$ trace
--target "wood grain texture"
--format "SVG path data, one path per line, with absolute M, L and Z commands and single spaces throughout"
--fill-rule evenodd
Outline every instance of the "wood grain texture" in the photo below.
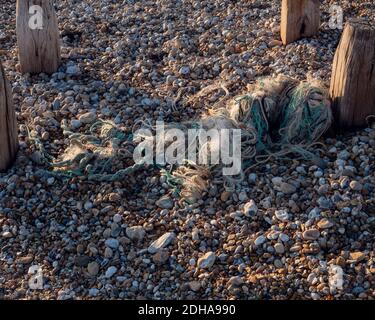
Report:
M 48 74 L 56 72 L 59 66 L 61 58 L 60 47 L 60 41 L 57 20 L 52 0 L 17 0 L 16 19 L 16 28 L 18 49 L 20 65 L 22 73 L 30 73 L 35 74 L 43 72 Z M 31 5 L 39 5 L 43 10 L 43 28 L 34 30 L 29 27 L 29 21 L 32 15 L 28 12 Z
M 311 37 L 318 34 L 320 25 L 320 0 L 282 0 L 281 23 L 280 32 L 281 30 L 281 38 L 284 45 L 291 43 L 299 39 L 307 37 Z
M 366 118 L 370 115 L 375 115 L 375 28 L 366 21 L 355 19 L 348 21 L 345 27 L 338 47 L 334 57 L 330 91 L 331 98 L 333 103 L 333 110 L 336 120 L 337 127 L 345 128 L 365 126 L 367 123 Z
M 16 156 L 18 148 L 18 134 L 16 118 L 10 86 L 6 78 L 3 67 L 0 62 L 0 172 L 7 170 L 14 160 Z

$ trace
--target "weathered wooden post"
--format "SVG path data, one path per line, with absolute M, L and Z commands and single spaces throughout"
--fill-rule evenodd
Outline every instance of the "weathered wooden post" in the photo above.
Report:
M 60 54 L 60 41 L 57 20 L 52 0 L 17 0 L 16 19 L 16 31 L 20 65 L 22 73 L 52 73 L 56 72 L 59 66 L 61 57 Z
M 311 37 L 318 34 L 320 25 L 320 0 L 282 0 L 281 23 L 280 32 L 281 30 L 281 38 L 284 45 L 286 45 L 304 37 Z
M 8 82 L 5 75 L 4 70 L 0 61 L 0 172 L 7 170 L 14 160 L 18 149 L 18 132 L 17 128 L 16 117 L 13 104 L 12 93 Z
M 366 125 L 366 118 L 370 115 L 375 115 L 375 27 L 365 20 L 354 19 L 347 22 L 334 58 L 330 90 L 330 95 L 333 103 L 332 106 L 336 121 L 338 127 L 346 128 L 353 127 L 358 127 Z

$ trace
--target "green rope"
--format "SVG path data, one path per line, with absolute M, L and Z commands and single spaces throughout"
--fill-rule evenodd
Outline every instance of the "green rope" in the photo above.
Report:
M 274 79 L 261 78 L 252 92 L 235 98 L 233 104 L 213 110 L 211 114 L 196 121 L 170 124 L 164 128 L 178 128 L 187 133 L 187 129 L 208 129 L 221 127 L 226 128 L 241 129 L 241 146 L 243 166 L 244 170 L 236 177 L 217 177 L 222 169 L 222 165 L 212 166 L 201 166 L 187 163 L 176 168 L 172 166 L 169 170 L 160 167 L 154 163 L 166 180 L 166 184 L 171 188 L 174 195 L 184 197 L 191 201 L 206 190 L 206 181 L 214 176 L 216 182 L 222 183 L 227 190 L 235 190 L 235 186 L 244 179 L 244 173 L 255 166 L 269 161 L 274 158 L 291 160 L 300 157 L 318 162 L 317 157 L 311 150 L 317 141 L 328 128 L 333 120 L 326 91 L 314 83 L 300 82 L 286 77 Z M 65 179 L 76 177 L 84 177 L 90 181 L 103 182 L 111 182 L 124 180 L 127 176 L 143 168 L 148 168 L 146 164 L 134 164 L 126 168 L 122 167 L 127 155 L 132 154 L 132 149 L 125 148 L 128 143 L 132 146 L 133 134 L 127 134 L 110 121 L 100 120 L 92 124 L 86 134 L 71 132 L 63 122 L 62 126 L 64 136 L 68 138 L 70 145 L 66 152 L 71 151 L 71 157 L 67 159 L 63 157 L 61 161 L 57 161 L 48 153 L 40 140 L 29 133 L 29 139 L 40 153 L 43 161 L 53 170 L 42 170 L 41 173 Z M 153 126 L 144 122 L 150 130 L 154 130 Z
M 71 159 L 60 161 L 56 161 L 46 150 L 43 144 L 38 137 L 32 136 L 28 128 L 28 135 L 30 142 L 34 144 L 36 148 L 40 153 L 42 158 L 42 162 L 54 170 L 40 170 L 39 173 L 63 179 L 77 177 L 87 177 L 87 180 L 101 182 L 111 182 L 123 180 L 127 175 L 135 173 L 138 170 L 146 166 L 143 164 L 135 164 L 127 168 L 113 171 L 112 169 L 115 158 L 121 154 L 119 148 L 113 147 L 112 154 L 103 157 L 99 152 L 106 148 L 110 144 L 118 146 L 122 143 L 131 141 L 132 135 L 128 136 L 122 130 L 118 129 L 114 123 L 107 121 L 100 120 L 92 124 L 88 131 L 90 134 L 75 133 L 70 131 L 63 126 L 63 133 L 67 136 L 70 141 L 70 146 L 75 145 L 79 147 L 83 150 Z M 98 150 L 94 151 L 89 150 L 93 148 Z M 64 169 L 56 169 L 58 168 L 66 168 Z

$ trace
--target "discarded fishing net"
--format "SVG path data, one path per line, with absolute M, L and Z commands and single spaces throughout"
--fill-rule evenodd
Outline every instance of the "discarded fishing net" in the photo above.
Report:
M 211 183 L 223 185 L 227 191 L 234 191 L 237 184 L 242 182 L 247 172 L 256 166 L 274 159 L 289 159 L 299 157 L 309 160 L 317 159 L 311 148 L 318 146 L 318 141 L 331 125 L 332 116 L 327 89 L 316 81 L 300 81 L 283 76 L 274 79 L 268 78 L 260 79 L 247 93 L 229 100 L 227 96 L 221 98 L 221 104 L 217 104 L 200 118 L 189 122 L 167 124 L 165 129 L 180 129 L 187 138 L 190 129 L 205 130 L 240 129 L 241 169 L 237 175 L 223 175 L 223 169 L 227 166 L 220 162 L 212 165 L 209 158 L 205 163 L 190 160 L 187 154 L 182 154 L 183 161 L 176 165 L 161 168 L 161 174 L 165 176 L 167 184 L 183 199 L 190 203 L 194 202 L 207 191 Z M 112 122 L 100 120 L 92 125 L 86 134 L 70 132 L 65 122 L 62 126 L 63 133 L 70 142 L 64 153 L 54 159 L 48 154 L 40 140 L 33 136 L 29 136 L 47 163 L 54 170 L 44 170 L 43 172 L 59 177 L 85 176 L 89 180 L 101 182 L 120 181 L 137 170 L 148 167 L 145 163 L 134 163 L 133 157 L 135 148 L 141 140 L 153 139 L 153 136 L 141 135 L 136 129 L 143 128 L 148 129 L 155 135 L 155 127 L 148 123 L 143 123 L 139 126 L 134 126 L 132 134 L 127 134 Z M 222 147 L 217 139 L 212 139 L 203 145 L 198 144 L 192 147 L 196 149 L 196 153 L 209 157 L 215 151 Z M 220 89 L 228 95 L 226 88 L 222 85 L 209 87 L 198 94 L 200 100 L 206 95 Z M 156 148 L 167 147 L 173 142 L 166 137 L 156 140 Z M 234 152 L 230 136 L 228 150 Z M 182 150 L 189 150 L 185 144 Z M 153 165 L 160 167 L 156 160 Z
M 86 176 L 89 180 L 101 182 L 106 182 L 119 181 L 123 179 L 128 175 L 143 167 L 141 164 L 132 164 L 133 146 L 131 136 L 126 134 L 112 122 L 100 120 L 91 125 L 88 134 L 75 133 L 69 130 L 65 122 L 62 124 L 63 134 L 69 139 L 69 145 L 61 155 L 56 159 L 47 153 L 43 145 L 39 139 L 29 133 L 29 139 L 34 142 L 40 154 L 42 159 L 53 170 L 39 170 L 39 173 L 50 175 L 61 178 L 64 177 L 70 178 L 76 176 Z
M 241 129 L 241 150 L 242 168 L 241 173 L 236 176 L 222 176 L 223 165 L 210 166 L 180 167 L 172 174 L 180 184 L 186 199 L 190 202 L 194 201 L 198 195 L 207 190 L 200 181 L 195 183 L 189 177 L 194 176 L 203 177 L 208 169 L 214 183 L 223 183 L 225 188 L 229 191 L 234 191 L 236 185 L 243 180 L 245 173 L 261 163 L 267 162 L 273 158 L 288 159 L 288 155 L 293 154 L 307 160 L 317 160 L 316 155 L 311 152 L 312 147 L 318 145 L 318 140 L 330 128 L 332 121 L 332 114 L 326 88 L 316 81 L 307 81 L 301 82 L 284 76 L 280 76 L 275 79 L 266 78 L 258 81 L 250 92 L 235 98 L 223 107 L 218 107 L 210 111 L 200 119 L 200 127 L 206 130 L 212 128 L 221 129 L 226 128 Z M 188 175 L 183 174 L 184 168 L 189 168 Z M 201 99 L 202 93 L 198 93 Z

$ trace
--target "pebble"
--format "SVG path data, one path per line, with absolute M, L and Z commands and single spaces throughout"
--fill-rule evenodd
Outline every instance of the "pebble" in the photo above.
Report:
M 110 278 L 117 272 L 117 268 L 115 266 L 110 266 L 106 271 L 105 273 L 105 277 L 109 279 Z
M 275 267 L 278 268 L 283 268 L 284 265 L 282 261 L 278 259 L 275 259 L 274 262 Z
M 197 264 L 197 268 L 205 269 L 209 269 L 210 268 L 214 265 L 216 258 L 216 256 L 214 252 L 208 252 L 199 258 Z
M 313 293 L 315 292 L 311 293 L 311 298 L 314 300 L 319 300 L 320 299 L 320 295 L 317 293 Z
M 245 192 L 240 192 L 238 196 L 238 200 L 241 202 L 242 202 L 248 199 L 247 193 Z
M 318 279 L 315 273 L 310 273 L 307 278 L 307 281 L 311 284 L 313 285 L 317 283 L 318 281 Z
M 281 243 L 276 243 L 274 246 L 275 252 L 279 254 L 283 254 L 285 252 L 285 248 L 283 244 Z
M 323 176 L 323 172 L 320 170 L 318 170 L 314 172 L 314 177 L 319 178 Z
M 58 99 L 55 99 L 52 103 L 52 107 L 55 111 L 56 110 L 60 109 L 61 103 L 62 102 Z
M 199 231 L 198 229 L 194 229 L 192 232 L 192 240 L 197 241 L 199 241 Z
M 271 181 L 272 181 L 272 182 L 275 186 L 279 186 L 283 183 L 283 179 L 280 177 L 273 177 Z
M 118 201 L 119 203 L 121 199 L 121 195 L 117 193 L 111 192 L 113 193 L 110 193 L 108 197 L 109 201 L 117 203 Z
M 330 209 L 332 206 L 332 202 L 328 199 L 324 197 L 320 197 L 317 201 L 318 204 L 320 208 L 325 209 Z
M 66 74 L 71 75 L 76 75 L 80 74 L 80 70 L 78 66 L 76 65 L 72 65 L 68 66 L 66 70 Z
M 289 219 L 289 215 L 287 211 L 283 209 L 284 210 L 276 210 L 275 213 L 276 218 L 280 220 L 281 221 L 287 221 Z
M 90 288 L 88 293 L 90 297 L 96 297 L 98 295 L 100 291 L 96 288 Z
M 266 237 L 262 235 L 260 236 L 259 236 L 255 239 L 254 244 L 258 246 L 262 245 L 266 240 Z
M 113 218 L 113 222 L 116 223 L 120 223 L 122 220 L 122 216 L 119 214 L 115 214 Z
M 299 166 L 297 167 L 296 168 L 296 172 L 297 172 L 301 174 L 306 174 L 307 173 L 305 168 L 303 166 Z
M 134 227 L 130 227 L 126 228 L 126 234 L 129 238 L 130 239 L 134 241 L 142 241 L 144 237 L 146 234 L 146 232 L 142 226 L 132 226 Z
M 192 291 L 197 292 L 201 289 L 201 285 L 199 281 L 190 281 L 189 283 L 189 287 Z
M 76 256 L 75 260 L 75 264 L 78 266 L 82 267 L 86 267 L 88 264 L 90 260 L 90 258 L 89 257 L 85 255 L 80 255 L 82 256 Z
M 237 276 L 232 276 L 228 281 L 227 285 L 230 286 L 241 286 L 244 282 L 244 281 L 241 277 Z
M 310 229 L 305 231 L 304 231 L 302 235 L 304 240 L 315 240 L 319 238 L 320 234 L 319 230 L 315 229 Z
M 283 182 L 280 185 L 280 191 L 285 194 L 291 194 L 295 193 L 297 189 L 296 188 L 296 187 L 291 184 Z
M 99 272 L 100 267 L 98 263 L 94 261 L 92 262 L 90 262 L 87 267 L 88 273 L 92 276 L 96 276 Z
M 107 247 L 106 246 L 104 253 L 104 257 L 107 258 L 112 258 L 113 254 L 113 250 L 111 248 Z
M 174 204 L 172 200 L 169 196 L 162 196 L 157 202 L 156 200 L 156 204 L 159 208 L 166 209 L 172 209 L 174 206 Z
M 257 174 L 255 173 L 250 173 L 248 177 L 248 179 L 249 183 L 254 184 L 256 183 L 257 179 Z
M 320 195 L 325 195 L 327 194 L 329 190 L 329 186 L 325 184 L 323 185 L 321 185 L 318 189 L 319 196 Z
M 269 48 L 270 47 L 271 48 L 276 46 L 280 46 L 282 45 L 282 41 L 278 40 L 274 40 L 276 39 L 272 40 L 268 43 Z
M 83 124 L 89 124 L 95 121 L 96 119 L 96 114 L 93 112 L 88 112 L 79 116 L 78 120 Z
M 32 263 L 33 259 L 34 261 L 34 256 L 32 255 L 28 255 L 24 257 L 21 257 L 17 258 L 16 263 L 21 264 L 28 264 Z
M 279 237 L 280 240 L 285 243 L 286 242 L 288 242 L 290 238 L 289 237 L 288 235 L 281 233 Z
M 71 125 L 72 129 L 76 130 L 76 129 L 80 128 L 82 124 L 80 120 L 72 119 L 71 121 Z
M 153 242 L 151 244 L 148 248 L 148 252 L 151 253 L 155 253 L 159 250 L 168 246 L 172 241 L 175 237 L 175 235 L 173 232 L 170 232 L 166 233 Z
M 314 219 L 319 217 L 321 212 L 322 211 L 318 208 L 316 207 L 314 208 L 309 212 L 308 217 L 310 219 Z
M 105 243 L 106 246 L 112 249 L 117 249 L 119 246 L 119 242 L 118 240 L 113 238 L 110 238 L 106 240 Z
M 243 210 L 245 216 L 249 217 L 253 216 L 257 214 L 258 208 L 254 200 L 251 200 L 245 204 Z
M 359 262 L 365 259 L 366 255 L 362 252 L 358 251 L 356 252 L 351 252 L 350 255 L 350 259 L 356 262 Z
M 318 224 L 319 229 L 326 229 L 331 228 L 334 224 L 329 220 L 325 218 L 324 218 L 319 221 L 318 220 L 317 226 Z
M 6 231 L 2 233 L 2 237 L 8 239 L 13 237 L 13 234 L 11 233 L 12 232 Z
M 157 265 L 161 265 L 165 263 L 169 260 L 170 255 L 168 251 L 164 250 L 160 250 L 154 254 L 152 258 L 154 263 Z
M 190 72 L 190 68 L 188 66 L 184 66 L 180 68 L 179 73 L 182 75 L 188 75 Z
M 232 193 L 227 191 L 223 191 L 221 194 L 220 199 L 221 197 L 221 201 L 225 202 L 229 199 L 232 194 Z
M 363 293 L 365 290 L 363 287 L 358 286 L 352 289 L 352 293 L 356 295 Z
M 93 203 L 89 201 L 88 201 L 86 203 L 85 201 L 84 207 L 86 211 L 87 209 L 87 211 L 93 208 Z
M 350 153 L 346 150 L 342 150 L 344 151 L 339 152 L 337 156 L 338 159 L 343 160 L 348 160 L 350 157 Z
M 363 189 L 363 185 L 357 181 L 351 181 L 350 184 L 350 188 L 355 191 L 361 191 Z

